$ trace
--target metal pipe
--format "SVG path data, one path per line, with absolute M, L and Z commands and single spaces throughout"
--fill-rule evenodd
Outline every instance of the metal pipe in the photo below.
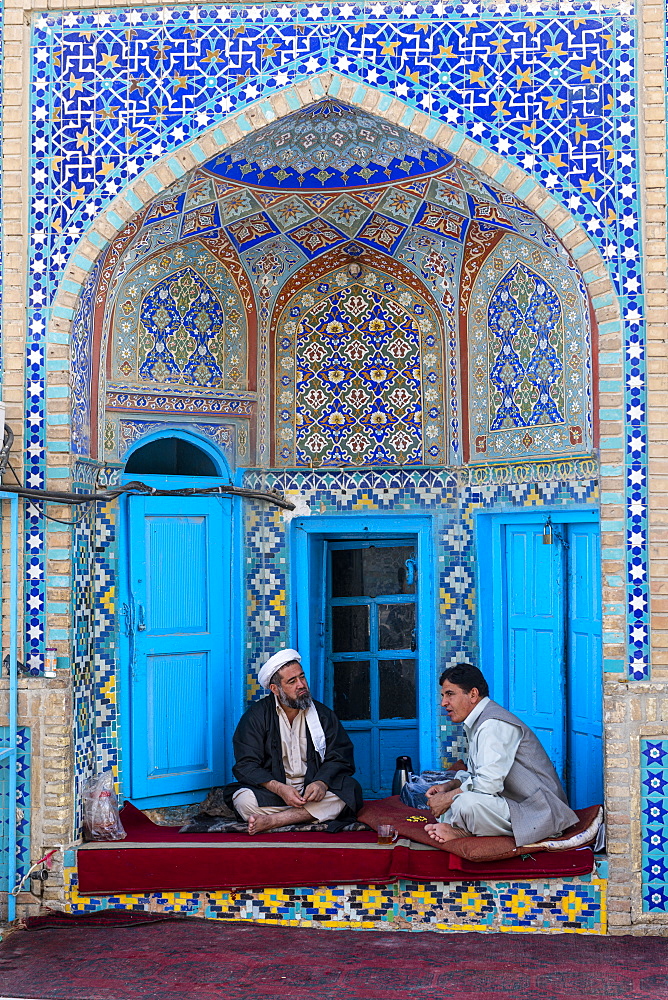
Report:
M 19 496 L 3 497 L 10 500 L 10 597 L 9 678 L 9 717 L 8 794 L 8 827 L 7 918 L 10 923 L 16 916 L 16 896 L 12 893 L 16 880 L 16 856 L 17 834 L 16 811 L 17 757 L 17 711 L 18 677 L 17 660 L 18 572 Z

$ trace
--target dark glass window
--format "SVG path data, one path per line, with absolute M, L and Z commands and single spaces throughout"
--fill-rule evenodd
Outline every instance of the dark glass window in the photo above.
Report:
M 370 665 L 368 661 L 346 661 L 333 663 L 333 671 L 334 711 L 341 721 L 364 720 L 369 718 L 371 709 L 370 686 Z
M 383 650 L 406 649 L 411 649 L 414 641 L 415 619 L 415 604 L 378 604 L 378 627 L 379 649 Z
M 366 548 L 333 550 L 331 554 L 332 562 L 332 598 L 367 597 L 371 598 L 392 594 L 415 594 L 415 584 L 407 582 L 408 574 L 405 560 L 415 558 L 415 550 L 413 546 L 372 547 Z
M 353 606 L 332 607 L 332 649 L 333 653 L 344 652 L 363 652 L 369 650 L 369 607 L 365 605 L 351 605 Z
M 401 719 L 411 719 L 416 718 L 416 694 L 415 671 L 416 661 L 411 658 L 401 660 L 379 660 L 379 718 L 384 719 L 396 718 Z

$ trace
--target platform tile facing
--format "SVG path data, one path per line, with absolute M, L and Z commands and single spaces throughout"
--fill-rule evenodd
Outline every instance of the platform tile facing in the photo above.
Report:
M 606 880 L 593 875 L 563 879 L 524 881 L 476 881 L 419 883 L 405 880 L 382 886 L 318 886 L 229 891 L 122 894 L 104 897 L 84 896 L 79 893 L 75 851 L 68 851 L 65 858 L 66 913 L 84 913 L 117 910 L 186 915 L 225 920 L 245 920 L 293 926 L 340 929 L 475 931 L 499 931 L 598 934 L 606 934 Z

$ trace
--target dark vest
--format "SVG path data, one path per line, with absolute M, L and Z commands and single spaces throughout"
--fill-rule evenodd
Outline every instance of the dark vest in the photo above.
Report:
M 578 821 L 578 817 L 569 807 L 566 795 L 553 765 L 535 734 L 518 718 L 491 700 L 477 718 L 471 729 L 472 736 L 485 720 L 494 719 L 514 725 L 521 730 L 522 735 L 513 764 L 504 782 L 503 797 L 508 801 L 513 836 L 518 846 L 529 845 L 545 839 L 558 836 L 570 826 Z

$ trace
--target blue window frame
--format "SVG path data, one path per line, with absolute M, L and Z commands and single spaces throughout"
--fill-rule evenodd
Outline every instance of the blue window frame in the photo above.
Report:
M 434 624 L 436 620 L 433 579 L 434 545 L 432 519 L 423 515 L 363 515 L 347 514 L 343 517 L 327 516 L 296 519 L 292 522 L 292 539 L 291 594 L 293 631 L 290 639 L 300 650 L 307 666 L 314 697 L 331 705 L 334 699 L 332 684 L 327 678 L 327 659 L 329 627 L 328 606 L 358 605 L 362 607 L 416 604 L 416 649 L 386 650 L 378 648 L 377 624 L 373 624 L 373 656 L 363 657 L 351 650 L 332 655 L 337 662 L 372 660 L 370 680 L 376 691 L 378 663 L 391 659 L 413 661 L 416 665 L 416 683 L 417 755 L 412 764 L 423 769 L 435 766 L 439 760 L 439 733 L 437 721 L 437 667 L 434 662 Z M 417 603 L 414 595 L 394 595 L 394 600 L 382 601 L 378 598 L 353 601 L 329 600 L 329 565 L 331 552 L 344 547 L 358 548 L 371 544 L 379 546 L 400 545 L 415 547 Z M 377 763 L 376 787 L 383 788 L 387 778 L 387 765 L 383 776 Z M 415 723 L 396 719 L 396 730 Z M 354 730 L 354 722 L 343 722 L 350 731 Z M 395 755 L 403 752 L 398 743 Z

